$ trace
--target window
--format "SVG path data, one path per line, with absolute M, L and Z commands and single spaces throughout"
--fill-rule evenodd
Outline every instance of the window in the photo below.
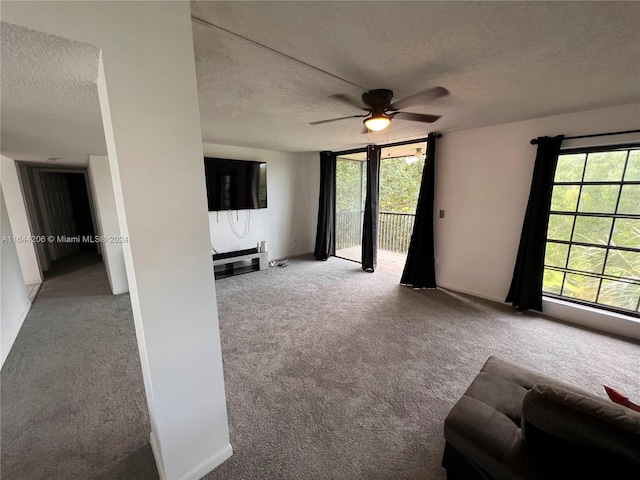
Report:
M 547 296 L 603 308 L 638 317 L 640 308 L 640 145 L 585 149 L 564 150 L 559 157 L 554 180 L 546 247 L 543 293 Z

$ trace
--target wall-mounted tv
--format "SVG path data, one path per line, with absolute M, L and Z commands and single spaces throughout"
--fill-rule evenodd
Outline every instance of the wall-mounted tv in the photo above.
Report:
M 208 207 L 208 211 L 255 209 L 267 207 L 267 189 L 266 162 L 260 162 L 204 157 Z

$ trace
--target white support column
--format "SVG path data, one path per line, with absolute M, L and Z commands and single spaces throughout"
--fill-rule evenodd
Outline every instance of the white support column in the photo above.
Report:
M 231 455 L 228 432 L 214 282 L 209 237 L 202 147 L 190 21 L 188 6 L 176 13 L 175 20 L 164 19 L 166 30 L 151 43 L 147 37 L 144 42 L 148 50 L 143 61 L 139 55 L 126 56 L 124 51 L 103 50 L 102 70 L 98 85 L 121 234 L 129 239 L 124 250 L 152 425 L 152 444 L 161 476 L 172 480 L 200 478 Z
M 230 456 L 232 451 L 229 439 L 216 299 L 209 235 L 201 133 L 189 2 L 7 2 L 3 2 L 3 20 L 22 26 L 99 46 L 102 50 L 102 75 L 98 86 L 121 235 L 128 236 L 129 242 L 124 244 L 124 254 L 152 430 L 152 444 L 161 478 L 169 480 L 199 479 Z
M 15 243 L 3 240 L 0 244 L 0 368 L 3 366 L 27 315 L 32 306 L 27 293 L 19 262 Z M 11 224 L 7 210 L 3 189 L 4 185 L 0 183 L 0 236 L 11 237 L 13 233 Z
M 121 237 L 109 160 L 107 156 L 89 155 L 89 173 L 100 235 L 108 240 L 101 244 L 103 259 L 113 295 L 121 294 L 129 291 L 124 258 L 123 244 L 116 240 Z
M 0 177 L 2 182 L 8 214 L 12 225 L 13 235 L 23 238 L 31 237 L 33 234 L 30 227 L 23 195 L 15 162 L 13 159 L 2 155 L 0 158 Z M 25 284 L 29 285 L 42 283 L 42 276 L 36 253 L 34 242 L 20 242 L 15 244 Z

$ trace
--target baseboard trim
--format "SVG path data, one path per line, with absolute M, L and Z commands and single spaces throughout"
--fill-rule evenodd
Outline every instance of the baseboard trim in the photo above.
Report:
M 189 472 L 180 478 L 179 480 L 198 480 L 200 479 L 217 467 L 233 455 L 233 450 L 231 444 L 228 445 L 213 455 Z
M 31 277 L 25 277 L 23 281 L 24 281 L 25 285 L 32 285 L 41 284 L 43 283 L 43 279 L 40 277 L 33 278 Z
M 287 257 L 294 257 L 306 255 L 313 253 L 312 251 L 306 250 L 302 250 L 304 251 L 299 251 L 288 254 Z
M 112 286 L 112 294 L 115 295 L 119 295 L 127 293 L 129 293 L 129 288 L 127 287 L 129 286 L 115 289 Z
M 543 297 L 543 312 L 534 312 L 535 314 L 552 321 L 559 321 L 587 328 L 636 340 L 640 340 L 640 322 L 631 317 L 566 302 L 559 300 Z M 502 299 L 500 299 L 466 289 L 439 284 L 438 286 L 444 290 L 466 294 L 505 305 L 511 305 Z
M 455 286 L 451 286 L 438 283 L 438 287 L 455 292 L 466 294 L 503 304 L 505 304 L 504 299 L 499 298 L 486 295 L 479 292 L 474 291 L 462 288 Z
M 161 453 L 159 446 L 159 442 L 156 438 L 154 431 L 151 431 L 150 436 L 150 443 L 154 457 L 157 469 L 159 474 L 160 480 L 167 480 L 165 474 L 164 466 Z
M 231 444 L 228 445 L 207 459 L 177 480 L 199 480 L 233 455 L 233 450 Z M 160 478 L 160 480 L 174 480 L 166 478 L 166 475 L 162 458 L 159 447 L 159 443 L 155 436 L 154 432 L 152 430 L 150 437 L 150 441 Z

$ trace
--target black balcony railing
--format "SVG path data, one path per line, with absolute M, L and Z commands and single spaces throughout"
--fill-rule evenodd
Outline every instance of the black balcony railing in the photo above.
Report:
M 378 237 L 378 249 L 407 254 L 413 230 L 415 218 L 415 214 L 402 213 L 380 212 L 379 216 Z
M 336 250 L 340 250 L 353 247 L 361 244 L 363 219 L 364 212 L 356 211 L 344 211 L 336 213 Z
M 407 254 L 414 224 L 415 215 L 406 213 L 380 212 L 379 216 L 378 237 L 378 249 Z M 350 248 L 361 244 L 362 236 L 363 212 L 357 211 L 344 211 L 336 213 L 336 250 Z

